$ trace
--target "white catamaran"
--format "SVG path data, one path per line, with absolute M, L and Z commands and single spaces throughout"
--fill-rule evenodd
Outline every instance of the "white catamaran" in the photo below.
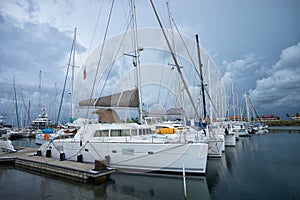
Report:
M 132 172 L 148 172 L 152 171 L 167 172 L 182 172 L 183 164 L 185 167 L 185 172 L 203 174 L 206 172 L 207 155 L 208 151 L 208 145 L 204 143 L 191 143 L 181 142 L 176 138 L 163 137 L 157 134 L 153 134 L 149 127 L 132 123 L 85 123 L 78 131 L 74 138 L 57 140 L 51 141 L 42 145 L 41 150 L 43 156 L 46 156 L 47 150 L 51 152 L 51 157 L 59 159 L 63 152 L 66 159 L 75 161 L 81 158 L 83 162 L 93 162 L 96 160 L 102 160 L 107 166 L 121 170 Z
M 109 110 L 98 110 L 98 122 L 93 122 L 87 119 L 82 123 L 74 138 L 53 140 L 43 144 L 40 148 L 41 155 L 61 159 L 86 162 L 95 162 L 95 160 L 100 160 L 108 166 L 120 170 L 131 172 L 163 172 L 182 173 L 183 169 L 188 173 L 204 174 L 206 171 L 208 148 L 208 144 L 205 143 L 182 140 L 181 137 L 172 137 L 165 135 L 156 134 L 151 131 L 150 126 L 133 123 L 122 123 L 114 110 Z M 137 74 L 137 85 L 135 89 L 129 90 L 98 98 L 92 98 L 79 102 L 79 106 L 98 107 L 106 107 L 113 108 L 117 107 L 138 108 L 139 114 L 139 121 L 142 122 L 142 109 L 139 61 L 139 50 L 137 40 L 137 35 L 134 0 L 131 0 L 132 16 L 133 27 L 134 49 L 133 61 Z
M 43 144 L 40 149 L 43 156 L 47 156 L 47 152 L 51 151 L 51 157 L 61 159 L 61 155 L 64 155 L 65 159 L 75 161 L 79 159 L 84 162 L 95 162 L 95 160 L 100 160 L 110 167 L 131 172 L 136 172 L 140 171 L 145 172 L 155 171 L 164 172 L 182 172 L 183 164 L 185 167 L 185 172 L 190 173 L 204 174 L 206 170 L 208 148 L 208 144 L 191 142 L 181 139 L 184 137 L 171 137 L 153 133 L 148 125 L 141 125 L 134 123 L 122 123 L 114 110 L 109 109 L 98 111 L 98 122 L 85 120 L 80 126 L 80 128 L 73 138 L 54 140 Z M 138 102 L 137 97 L 137 90 L 125 91 L 125 92 L 90 100 L 81 101 L 79 105 L 83 106 L 89 103 L 96 105 L 102 105 L 108 103 L 115 106 L 128 105 L 128 107 L 136 107 Z

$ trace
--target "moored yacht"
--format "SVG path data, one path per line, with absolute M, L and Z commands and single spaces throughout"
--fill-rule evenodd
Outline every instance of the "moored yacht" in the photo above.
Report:
M 51 124 L 51 122 L 47 115 L 46 110 L 47 109 L 43 108 L 42 107 L 41 112 L 36 119 L 31 122 L 31 128 L 34 129 L 42 129 L 49 128 Z
M 148 126 L 131 123 L 95 123 L 89 124 L 87 123 L 80 127 L 74 138 L 54 140 L 43 144 L 40 149 L 43 156 L 46 156 L 47 152 L 51 151 L 51 156 L 60 160 L 62 152 L 66 159 L 76 161 L 79 157 L 84 162 L 95 162 L 95 160 L 102 160 L 107 166 L 121 170 L 132 172 L 171 172 L 175 173 L 182 172 L 184 166 L 187 173 L 205 174 L 206 168 L 208 145 L 204 143 L 191 143 L 181 142 L 177 137 L 164 137 L 157 134 L 153 134 L 151 130 Z

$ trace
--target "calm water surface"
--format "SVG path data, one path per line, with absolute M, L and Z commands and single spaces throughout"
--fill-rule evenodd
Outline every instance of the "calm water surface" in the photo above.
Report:
M 300 158 L 299 154 L 300 150 L 300 134 L 299 130 L 276 129 L 276 130 L 271 129 L 269 134 L 257 135 L 247 138 L 240 138 L 236 147 L 227 147 L 226 151 L 221 159 L 208 159 L 207 172 L 205 176 L 195 177 L 188 177 L 187 182 L 187 187 L 188 199 L 288 199 L 300 199 Z M 0 165 L 0 195 L 1 199 L 21 199 L 25 200 L 42 199 L 183 199 L 183 184 L 181 176 L 153 176 L 138 174 L 137 175 L 118 173 L 112 174 L 109 181 L 105 184 L 101 185 L 94 185 L 86 183 L 79 183 L 72 181 L 16 169 L 8 165 Z M 35 141 L 27 139 L 12 141 L 17 146 L 25 146 L 35 147 Z

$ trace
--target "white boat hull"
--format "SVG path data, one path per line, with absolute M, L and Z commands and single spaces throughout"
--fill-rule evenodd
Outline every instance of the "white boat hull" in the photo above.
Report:
M 222 156 L 222 152 L 224 147 L 224 142 L 223 138 L 218 136 L 216 139 L 209 138 L 207 137 L 203 137 L 201 140 L 202 143 L 207 143 L 208 145 L 208 152 L 207 156 L 209 157 L 216 158 L 221 158 Z
M 232 147 L 236 146 L 236 137 L 234 133 L 230 133 L 232 134 L 225 135 L 225 146 L 234 146 Z
M 183 164 L 187 173 L 193 173 L 204 174 L 206 171 L 207 156 L 208 150 L 208 145 L 204 143 L 193 143 L 189 144 L 175 143 L 146 143 L 120 142 L 116 143 L 108 142 L 88 142 L 80 146 L 79 140 L 77 142 L 70 140 L 57 140 L 45 143 L 41 147 L 42 156 L 46 156 L 46 150 L 51 148 L 51 157 L 59 159 L 62 151 L 65 155 L 65 159 L 76 161 L 79 154 L 81 154 L 83 162 L 95 162 L 95 160 L 104 160 L 108 166 L 120 170 L 138 172 L 140 171 L 145 172 L 159 171 L 164 172 L 182 172 Z

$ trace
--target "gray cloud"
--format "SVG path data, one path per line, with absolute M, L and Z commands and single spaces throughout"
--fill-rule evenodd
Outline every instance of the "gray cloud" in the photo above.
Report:
M 11 96 L 13 77 L 14 75 L 16 78 L 16 86 L 21 92 L 26 105 L 30 99 L 32 103 L 32 115 L 36 116 L 39 109 L 37 106 L 37 98 L 36 94 L 39 81 L 39 71 L 42 70 L 42 84 L 43 102 L 44 106 L 52 110 L 53 109 L 54 93 L 54 84 L 57 83 L 57 99 L 59 99 L 64 81 L 68 59 L 72 43 L 72 37 L 69 33 L 62 32 L 48 24 L 37 24 L 25 22 L 21 25 L 12 18 L 1 14 L 0 19 L 0 58 L 0 86 L 1 92 L 0 97 L 1 108 L 0 112 L 5 112 L 3 110 L 8 103 L 12 100 Z M 80 50 L 83 50 L 82 46 L 78 46 Z
M 280 58 L 272 67 L 268 72 L 268 76 L 265 77 L 256 81 L 256 87 L 252 92 L 251 90 L 250 96 L 261 111 L 267 114 L 275 114 L 274 112 L 275 110 L 281 114 L 281 115 L 285 115 L 285 113 L 289 113 L 292 115 L 300 111 L 300 89 L 299 85 L 300 81 L 300 43 L 287 48 L 282 51 Z
M 266 68 L 265 60 L 263 57 L 255 55 L 256 54 L 251 53 L 251 54 L 244 55 L 241 59 L 238 59 L 234 61 L 223 61 L 222 65 L 221 70 L 223 74 L 223 80 L 225 85 L 229 88 L 231 88 L 231 84 L 233 83 L 238 90 L 244 92 L 248 90 L 250 88 L 255 88 L 256 80 L 263 77 L 264 73 L 262 69 Z

